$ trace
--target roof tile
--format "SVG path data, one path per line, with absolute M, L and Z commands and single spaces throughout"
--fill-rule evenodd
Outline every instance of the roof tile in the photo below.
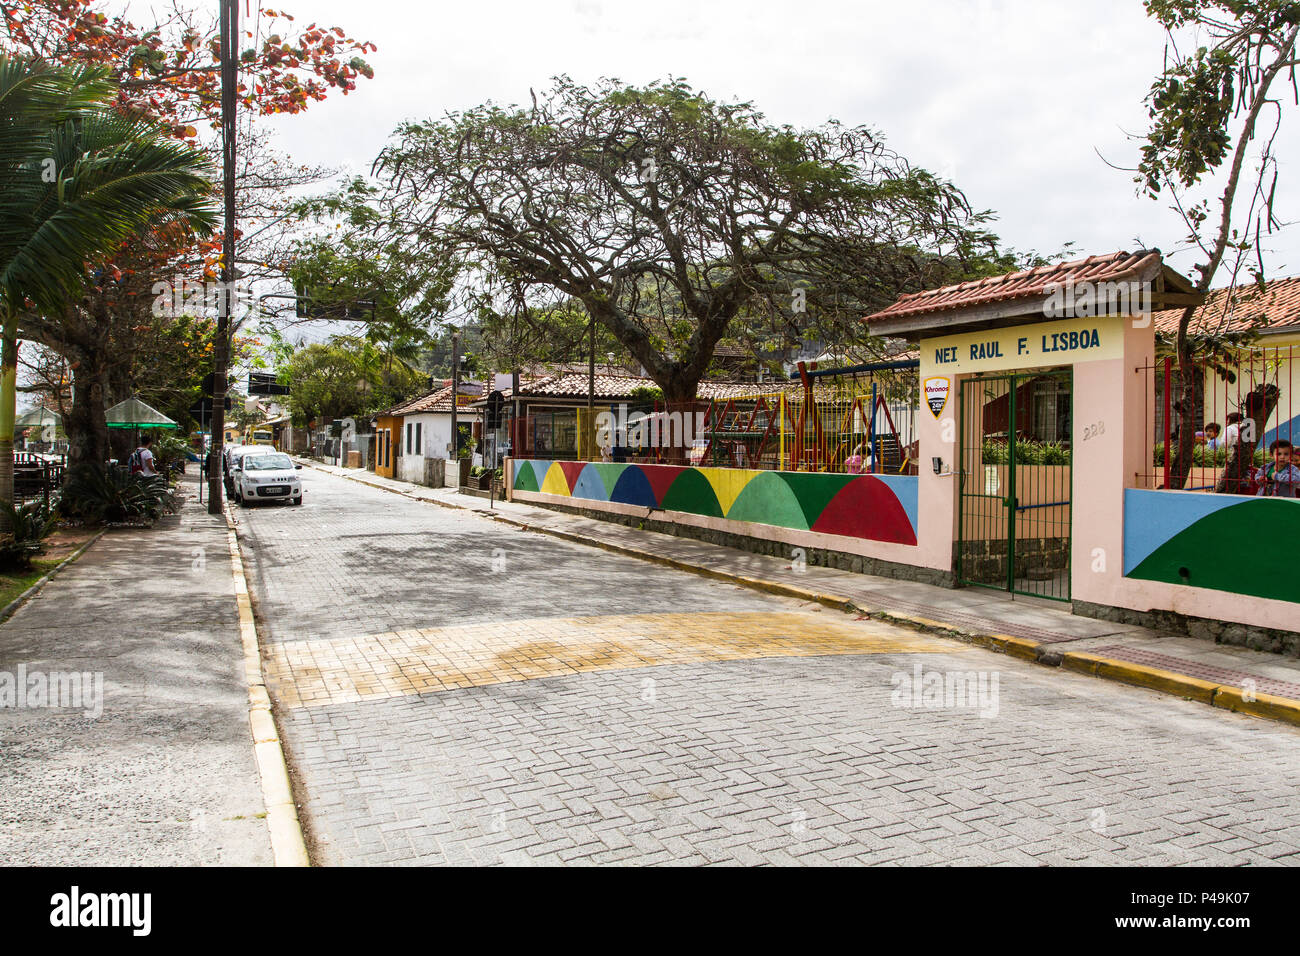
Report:
M 1139 250 L 1134 252 L 1118 252 L 1062 263 L 1041 266 L 1013 273 L 973 280 L 936 289 L 905 295 L 889 307 L 865 318 L 868 323 L 909 315 L 946 311 L 991 303 L 1046 295 L 1050 285 L 1067 283 L 1117 281 L 1137 273 L 1152 263 L 1160 261 L 1160 252 L 1153 250 Z

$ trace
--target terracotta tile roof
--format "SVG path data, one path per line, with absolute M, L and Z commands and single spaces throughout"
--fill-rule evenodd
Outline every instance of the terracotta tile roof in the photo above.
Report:
M 1134 252 L 1118 252 L 991 277 L 906 295 L 887 308 L 865 318 L 867 323 L 924 313 L 932 313 L 1024 298 L 1048 296 L 1048 286 L 1055 283 L 1107 282 L 1127 279 L 1162 261 L 1157 250 L 1139 250 Z
M 450 380 L 444 380 L 442 386 L 430 392 L 394 406 L 378 414 L 396 417 L 407 415 L 434 412 L 451 412 L 451 402 L 452 384 Z M 460 383 L 460 394 L 471 398 L 479 395 L 482 387 L 479 383 L 464 382 Z
M 521 382 L 519 393 L 521 397 L 543 396 L 548 397 L 583 397 L 587 395 L 589 383 L 587 374 L 569 373 L 545 376 L 526 383 Z M 596 374 L 593 393 L 599 398 L 628 398 L 634 389 L 644 387 L 655 387 L 651 380 L 627 376 L 617 376 Z
M 800 389 L 799 384 L 786 381 L 774 381 L 759 383 L 732 383 L 717 381 L 702 381 L 697 388 L 697 396 L 702 399 L 724 401 L 729 399 L 753 397 L 760 395 L 770 395 L 783 391 L 794 393 Z
M 1291 328 L 1300 329 L 1300 276 L 1269 280 L 1262 295 L 1252 286 L 1238 286 L 1212 290 L 1193 318 L 1191 328 L 1200 333 L 1240 332 L 1249 330 L 1274 331 Z M 1172 309 L 1153 313 L 1153 324 L 1158 333 L 1175 334 L 1183 309 Z
M 548 377 L 521 385 L 519 397 L 561 397 L 584 398 L 588 395 L 588 376 L 584 374 L 568 374 Z M 742 383 L 707 380 L 699 383 L 696 397 L 702 400 L 720 400 L 774 393 L 794 387 L 787 382 Z M 658 388 L 654 380 L 647 377 L 596 375 L 594 395 L 602 399 L 626 399 L 631 397 L 633 391 L 640 388 Z

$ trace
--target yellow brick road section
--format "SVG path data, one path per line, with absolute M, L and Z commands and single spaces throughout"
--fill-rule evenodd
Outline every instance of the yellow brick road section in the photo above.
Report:
M 721 612 L 543 618 L 398 631 L 347 639 L 304 640 L 270 645 L 266 679 L 282 707 L 311 707 L 606 670 L 777 657 L 903 653 L 958 653 L 953 644 L 883 624 L 822 612 L 737 613 Z

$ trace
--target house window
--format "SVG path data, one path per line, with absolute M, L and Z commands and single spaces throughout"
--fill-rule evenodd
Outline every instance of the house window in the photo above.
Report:
M 413 431 L 413 424 L 408 422 L 406 425 L 406 454 L 409 455 L 414 453 L 414 446 L 412 441 Z
M 422 423 L 415 423 L 415 441 L 412 447 L 412 453 L 418 455 L 423 455 L 422 428 Z

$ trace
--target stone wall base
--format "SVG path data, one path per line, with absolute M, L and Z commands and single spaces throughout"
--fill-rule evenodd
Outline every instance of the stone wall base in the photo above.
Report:
M 786 543 L 757 536 L 719 531 L 650 518 L 642 518 L 599 510 L 542 502 L 528 501 L 530 505 L 620 524 L 645 530 L 698 540 L 749 552 L 791 559 L 794 547 Z M 923 583 L 948 588 L 956 586 L 952 572 L 909 565 L 828 549 L 804 547 L 805 559 L 809 566 L 823 567 Z
M 1072 609 L 1075 614 L 1118 623 L 1134 625 L 1178 633 L 1224 645 L 1237 646 L 1300 658 L 1300 632 L 1208 619 L 1162 610 L 1139 611 L 1075 600 Z

